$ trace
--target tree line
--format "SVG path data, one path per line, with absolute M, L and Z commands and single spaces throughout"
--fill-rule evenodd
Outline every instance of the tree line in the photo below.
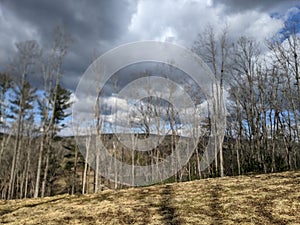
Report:
M 123 188 L 121 177 L 116 172 L 110 181 L 98 174 L 100 165 L 99 154 L 90 152 L 92 136 L 99 137 L 105 143 L 111 155 L 132 165 L 132 183 L 134 183 L 134 167 L 138 165 L 155 165 L 174 151 L 180 134 L 174 106 L 164 104 L 165 108 L 153 105 L 154 99 L 148 98 L 140 107 L 141 120 L 145 131 L 142 135 L 127 134 L 132 143 L 132 151 L 127 151 L 112 134 L 104 134 L 101 127 L 106 125 L 102 120 L 100 108 L 95 109 L 96 132 L 85 135 L 85 154 L 80 154 L 73 137 L 61 137 L 57 134 L 63 127 L 64 120 L 69 116 L 71 92 L 61 86 L 62 68 L 64 58 L 71 44 L 71 37 L 58 27 L 54 32 L 51 48 L 42 50 L 36 41 L 27 41 L 16 44 L 17 53 L 9 68 L 9 72 L 0 75 L 1 118 L 0 179 L 0 195 L 2 199 L 7 199 L 45 196 L 67 192 L 71 194 L 95 192 L 99 191 L 103 185 L 113 188 Z M 174 169 L 181 168 L 174 176 L 163 182 L 177 182 L 216 176 L 241 175 L 253 172 L 264 173 L 299 169 L 300 164 L 299 125 L 300 95 L 299 70 L 300 38 L 292 26 L 286 26 L 280 37 L 273 37 L 264 43 L 259 43 L 252 38 L 242 36 L 236 41 L 229 40 L 228 28 L 218 31 L 209 26 L 194 43 L 192 51 L 200 56 L 210 67 L 215 78 L 214 93 L 215 106 L 225 103 L 226 112 L 220 111 L 220 107 L 214 107 L 214 114 L 227 121 L 223 140 L 218 140 L 214 146 L 214 161 L 205 170 L 201 170 L 200 161 L 207 157 L 204 151 L 208 135 L 214 124 L 208 116 L 201 124 L 203 135 L 195 141 L 197 146 L 187 165 L 177 165 L 174 160 Z M 170 133 L 159 147 L 144 152 L 136 151 L 138 138 L 150 135 L 150 116 L 163 116 L 169 123 Z M 38 71 L 43 81 L 42 87 L 34 87 L 30 76 Z M 87 162 L 92 156 L 94 163 L 94 171 Z M 159 122 L 156 127 L 161 128 Z M 106 171 L 108 175 L 112 171 Z M 113 168 L 115 164 L 108 167 Z M 193 116 L 197 116 L 195 111 Z

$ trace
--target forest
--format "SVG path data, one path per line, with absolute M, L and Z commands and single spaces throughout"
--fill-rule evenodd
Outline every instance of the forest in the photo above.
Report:
M 99 155 L 89 155 L 89 143 L 94 135 L 99 137 L 113 156 L 134 166 L 157 163 L 173 152 L 180 134 L 175 123 L 174 109 L 170 104 L 162 113 L 170 125 L 171 133 L 165 136 L 163 143 L 150 151 L 139 152 L 135 151 L 129 152 L 120 144 L 114 134 L 102 132 L 101 112 L 95 110 L 95 118 L 98 132 L 82 136 L 86 144 L 83 155 L 73 135 L 61 135 L 68 126 L 67 121 L 72 117 L 73 91 L 65 88 L 62 83 L 64 59 L 72 45 L 72 36 L 61 27 L 56 27 L 53 32 L 52 44 L 42 47 L 35 39 L 16 43 L 16 53 L 5 71 L 1 71 L 0 82 L 0 199 L 18 199 L 43 197 L 66 193 L 72 194 L 81 193 L 95 193 L 107 188 L 112 189 L 127 188 L 116 174 L 110 180 L 98 173 Z M 300 166 L 300 71 L 300 37 L 296 31 L 295 24 L 287 24 L 281 34 L 261 43 L 250 37 L 242 36 L 235 41 L 228 38 L 229 29 L 217 30 L 209 26 L 198 37 L 190 49 L 204 60 L 210 68 L 219 87 L 216 98 L 216 106 L 223 98 L 226 107 L 224 140 L 215 146 L 214 161 L 203 171 L 200 167 L 200 161 L 207 156 L 203 153 L 210 130 L 214 125 L 208 116 L 202 124 L 202 135 L 197 141 L 197 146 L 186 165 L 175 165 L 177 174 L 160 183 L 180 182 L 211 177 L 235 176 L 255 173 L 270 173 L 282 171 L 298 170 Z M 144 136 L 154 135 L 149 132 L 149 123 L 147 117 L 156 110 L 152 100 L 144 103 L 142 110 L 144 133 L 140 134 L 126 133 L 133 141 Z M 88 165 L 88 157 L 95 158 L 95 166 Z

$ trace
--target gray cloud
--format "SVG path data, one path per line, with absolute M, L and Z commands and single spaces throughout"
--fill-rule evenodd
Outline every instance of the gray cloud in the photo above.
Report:
M 58 25 L 62 25 L 72 36 L 74 41 L 64 63 L 63 69 L 65 75 L 62 81 L 65 86 L 74 90 L 81 76 L 95 57 L 114 47 L 129 41 L 150 40 L 167 40 L 184 45 L 189 48 L 197 36 L 209 22 L 218 29 L 228 22 L 231 30 L 230 34 L 235 36 L 256 34 L 257 39 L 262 40 L 280 30 L 283 23 L 280 19 L 274 19 L 269 16 L 271 12 L 285 12 L 291 7 L 299 2 L 291 0 L 283 1 L 266 0 L 262 1 L 256 0 L 252 1 L 244 0 L 207 0 L 179 1 L 167 0 L 161 1 L 139 0 L 85 0 L 81 1 L 69 0 L 24 0 L 20 1 L 14 0 L 1 0 L 0 5 L 0 70 L 4 69 L 5 65 L 15 50 L 14 43 L 35 38 L 43 46 L 50 46 L 53 28 Z
M 54 0 L 49 1 L 47 0 L 24 0 L 22 1 L 5 1 L 1 4 L 5 9 L 13 12 L 15 16 L 19 18 L 24 22 L 28 22 L 37 28 L 44 41 L 48 41 L 51 36 L 52 28 L 57 25 L 63 25 L 68 31 L 74 35 L 79 42 L 83 41 L 86 42 L 93 41 L 98 39 L 107 40 L 113 40 L 119 36 L 122 32 L 126 31 L 126 27 L 130 21 L 130 15 L 134 12 L 134 8 L 126 1 L 119 1 L 115 0 L 111 1 L 78 1 L 64 0 L 66 1 Z
M 7 59 L 4 55 L 12 55 L 15 43 L 29 39 L 37 39 L 42 46 L 47 46 L 51 45 L 52 34 L 54 27 L 59 25 L 64 27 L 68 33 L 70 33 L 74 41 L 69 53 L 66 58 L 64 65 L 64 70 L 67 75 L 62 82 L 73 90 L 76 86 L 77 78 L 82 73 L 92 61 L 94 52 L 102 53 L 110 48 L 112 44 L 118 40 L 127 30 L 132 15 L 135 11 L 135 6 L 134 2 L 125 0 L 121 1 L 116 0 L 110 1 L 74 1 L 68 0 L 64 1 L 56 0 L 37 0 L 25 0 L 23 1 L 2 1 L 0 4 L 0 16 L 3 15 L 0 21 L 0 27 L 3 32 L 11 33 L 10 38 L 0 33 L 0 45 L 6 53 L 0 54 L 1 63 L 0 69 L 3 69 Z
M 264 11 L 271 12 L 285 11 L 286 9 L 290 7 L 299 5 L 299 1 L 293 0 L 262 0 L 264 1 L 258 0 L 212 0 L 214 5 L 221 5 L 225 6 L 227 12 L 233 13 L 245 11 L 250 10 Z

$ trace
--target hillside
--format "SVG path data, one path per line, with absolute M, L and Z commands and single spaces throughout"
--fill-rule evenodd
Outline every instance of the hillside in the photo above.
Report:
M 0 201 L 0 224 L 7 224 L 225 224 L 300 224 L 300 171 L 261 175 L 251 175 L 247 176 L 207 179 L 189 182 L 130 189 L 117 191 L 107 190 L 98 194 L 78 196 L 63 195 L 38 199 Z

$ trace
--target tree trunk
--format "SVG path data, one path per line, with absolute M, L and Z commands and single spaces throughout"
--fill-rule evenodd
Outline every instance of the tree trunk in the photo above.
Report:
M 35 189 L 34 194 L 34 198 L 37 198 L 39 194 L 40 183 L 40 179 L 42 167 L 42 160 L 44 147 L 44 143 L 45 139 L 44 134 L 41 139 L 39 154 L 38 159 L 38 164 L 36 178 Z

